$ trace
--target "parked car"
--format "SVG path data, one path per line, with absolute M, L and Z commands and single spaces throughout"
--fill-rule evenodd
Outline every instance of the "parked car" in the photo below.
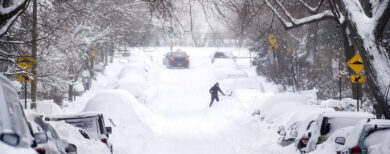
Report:
M 32 130 L 34 134 L 45 134 L 43 135 L 45 138 L 45 142 L 43 142 L 39 144 L 35 147 L 35 150 L 40 154 L 76 154 L 77 152 L 77 147 L 73 144 L 68 143 L 68 141 L 60 138 L 60 137 L 54 128 L 49 124 L 44 122 L 42 117 L 44 116 L 33 113 L 27 113 L 27 118 L 31 125 Z
M 293 143 L 295 143 L 295 140 L 298 134 L 297 133 L 296 135 L 297 131 L 301 125 L 301 122 L 299 121 L 297 121 L 292 124 L 286 129 L 285 126 L 279 126 L 278 132 L 277 132 L 280 136 L 278 140 L 278 144 L 280 144 L 282 146 L 287 146 Z
M 302 152 L 310 152 L 316 149 L 316 146 L 326 141 L 330 135 L 340 128 L 349 127 L 355 125 L 359 121 L 363 119 L 374 118 L 374 115 L 368 113 L 362 112 L 339 112 L 334 111 L 330 112 L 324 112 L 318 115 L 315 120 L 309 120 L 305 122 L 309 124 L 305 127 L 299 132 L 295 131 L 291 132 L 298 135 L 295 144 L 297 148 Z M 309 119 L 313 119 L 310 116 Z
M 219 52 L 215 52 L 212 56 L 211 64 L 212 63 L 213 63 L 218 59 L 230 59 L 234 61 L 235 61 L 235 60 L 231 52 L 223 52 L 217 51 Z
M 183 51 L 177 50 L 179 51 L 170 52 L 165 55 L 163 62 L 163 64 L 167 65 L 168 68 L 178 67 L 189 68 L 190 63 L 189 61 L 189 57 L 187 53 Z
M 13 147 L 20 148 L 28 148 L 35 147 L 36 143 L 40 143 L 40 138 L 38 138 L 39 134 L 36 135 L 37 138 L 34 138 L 29 125 L 26 119 L 25 114 L 23 108 L 20 103 L 18 95 L 10 81 L 7 78 L 0 74 L 0 141 L 9 145 Z
M 335 139 L 335 143 L 343 146 L 341 150 L 337 151 L 337 154 L 384 154 L 390 152 L 390 120 L 368 119 L 364 119 L 366 120 L 362 120 L 355 125 L 351 131 L 347 136 L 340 136 Z
M 112 128 L 111 127 L 107 127 L 105 126 L 103 114 L 99 113 L 79 113 L 81 114 L 65 115 L 61 115 L 49 116 L 44 119 L 47 121 L 63 121 L 74 126 L 82 129 L 88 134 L 88 138 L 96 140 L 99 140 L 107 145 L 111 152 L 113 152 L 113 146 L 111 142 L 109 140 L 109 136 L 112 132 Z M 81 131 L 80 133 L 85 137 Z
M 257 77 L 244 77 L 246 76 L 239 78 L 231 78 L 225 79 L 219 82 L 221 87 L 223 87 L 224 91 L 233 91 L 237 89 L 254 89 L 259 91 L 264 92 L 264 88 L 262 84 Z

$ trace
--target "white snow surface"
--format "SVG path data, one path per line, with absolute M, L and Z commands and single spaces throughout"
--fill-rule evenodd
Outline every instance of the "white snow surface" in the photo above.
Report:
M 296 121 L 302 122 L 312 115 L 327 111 L 332 111 L 332 108 L 322 108 L 318 105 L 308 105 L 311 100 L 306 96 L 299 93 L 279 92 L 280 87 L 272 83 L 267 82 L 264 77 L 256 77 L 255 68 L 249 67 L 249 59 L 237 59 L 236 64 L 224 63 L 212 64 L 210 55 L 216 51 L 231 51 L 234 56 L 243 57 L 248 56 L 249 52 L 245 49 L 229 48 L 224 49 L 212 48 L 198 48 L 180 47 L 181 51 L 186 51 L 190 56 L 190 69 L 169 69 L 162 65 L 162 57 L 170 48 L 132 48 L 132 57 L 116 57 L 113 63 L 108 65 L 103 73 L 97 74 L 97 80 L 92 80 L 92 88 L 86 92 L 74 102 L 65 102 L 63 107 L 59 107 L 47 101 L 39 102 L 37 112 L 47 115 L 79 113 L 80 112 L 100 112 L 104 114 L 106 125 L 113 127 L 113 132 L 109 139 L 113 146 L 115 154 L 257 154 L 261 153 L 270 154 L 292 154 L 299 153 L 292 144 L 283 148 L 277 142 L 278 138 L 277 129 L 280 125 L 288 125 Z M 64 123 L 59 123 L 55 126 L 60 134 L 78 146 L 81 154 L 85 153 L 104 154 L 109 153 L 106 146 L 99 141 L 84 140 L 74 127 Z M 232 96 L 220 96 L 220 102 L 215 102 L 209 109 L 210 97 L 209 90 L 216 81 L 225 84 L 236 84 L 226 88 L 220 86 L 224 92 L 232 92 Z M 237 79 L 223 78 L 219 79 L 216 69 L 242 71 L 249 75 L 249 79 L 244 81 L 232 81 Z M 329 153 L 329 150 L 317 150 L 316 153 Z M 335 146 L 329 141 L 329 146 Z M 250 85 L 251 80 L 256 80 Z M 252 87 L 259 84 L 258 88 Z M 140 95 L 145 97 L 140 99 Z

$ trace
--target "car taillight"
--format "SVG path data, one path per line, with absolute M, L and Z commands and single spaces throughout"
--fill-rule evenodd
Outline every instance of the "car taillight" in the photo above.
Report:
M 101 139 L 101 143 L 102 142 L 106 144 L 107 144 L 107 140 L 108 139 L 105 138 Z
M 170 61 L 173 62 L 174 60 L 173 56 L 172 58 L 171 56 Z
M 35 148 L 35 151 L 40 154 L 45 154 L 46 152 L 47 151 L 43 148 Z
M 189 60 L 188 56 L 187 58 L 186 56 L 185 61 L 188 62 Z
M 337 154 L 341 154 L 341 152 L 339 151 L 337 151 Z
M 307 145 L 309 138 L 305 135 L 303 135 L 301 141 L 302 139 L 302 143 L 306 145 Z
M 361 150 L 359 146 L 358 145 L 354 146 L 351 150 L 351 154 L 361 154 Z

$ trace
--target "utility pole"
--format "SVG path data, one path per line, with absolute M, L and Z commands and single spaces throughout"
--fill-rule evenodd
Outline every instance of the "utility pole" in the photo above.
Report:
M 33 0 L 33 18 L 32 41 L 32 57 L 35 59 L 37 59 L 37 0 Z M 37 90 L 37 64 L 36 62 L 33 66 L 32 71 L 34 78 L 34 79 L 31 83 L 31 101 L 32 101 L 31 105 L 31 109 L 35 109 L 36 108 Z

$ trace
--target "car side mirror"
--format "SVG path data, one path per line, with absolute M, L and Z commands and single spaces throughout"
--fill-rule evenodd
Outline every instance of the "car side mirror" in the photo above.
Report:
M 48 138 L 45 132 L 39 132 L 41 133 L 36 133 L 35 132 L 34 137 L 36 144 L 42 144 L 47 143 L 48 139 Z
M 294 130 L 290 132 L 290 136 L 296 138 L 298 136 L 298 132 L 295 130 Z
M 1 133 L 0 140 L 3 141 L 5 143 L 6 143 L 12 146 L 17 146 L 15 145 L 19 144 L 20 138 L 18 134 L 10 133 L 3 133 L 2 135 Z
M 112 127 L 105 127 L 107 134 L 112 134 Z
M 312 133 L 310 131 L 308 134 L 309 139 L 311 137 Z
M 68 154 L 77 154 L 77 147 L 73 144 L 67 144 L 69 145 L 65 148 L 65 152 Z
M 346 141 L 345 137 L 336 137 L 335 142 L 336 143 L 342 145 L 344 145 Z

